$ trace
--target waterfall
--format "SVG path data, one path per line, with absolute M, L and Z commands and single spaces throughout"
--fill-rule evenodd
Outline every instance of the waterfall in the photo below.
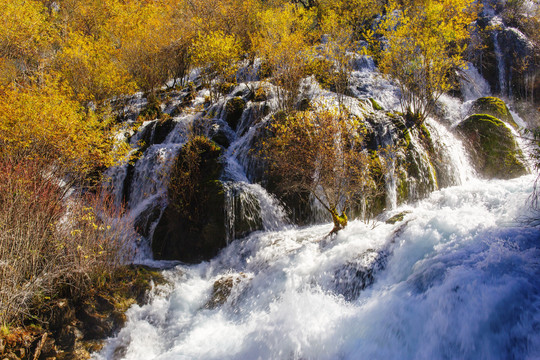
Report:
M 464 185 L 438 191 L 419 203 L 396 210 L 409 212 L 395 224 L 380 222 L 370 226 L 354 221 L 332 241 L 323 240 L 332 226 L 328 224 L 304 228 L 255 233 L 243 240 L 233 242 L 215 260 L 195 266 L 179 266 L 163 273 L 172 284 L 156 287 L 148 305 L 132 307 L 127 313 L 128 323 L 94 358 L 101 359 L 343 359 L 373 358 L 428 359 L 452 357 L 467 358 L 537 358 L 540 354 L 540 336 L 536 330 L 540 324 L 539 249 L 540 229 L 523 227 L 515 218 L 528 215 L 526 200 L 532 189 L 532 176 L 506 181 L 471 181 Z M 215 298 L 217 290 L 229 294 L 225 299 Z
M 499 90 L 502 96 L 507 96 L 508 92 L 507 87 L 506 77 L 506 73 L 504 57 L 501 50 L 498 37 L 498 33 L 495 32 L 493 36 L 494 38 L 494 49 L 497 60 L 498 68 L 498 75 L 500 90 Z
M 248 101 L 235 131 L 227 125 L 224 107 L 231 94 L 205 110 L 231 143 L 222 154 L 226 247 L 212 260 L 195 265 L 178 265 L 162 272 L 169 284 L 156 286 L 149 295 L 150 301 L 145 306 L 133 306 L 126 312 L 127 324 L 92 358 L 96 360 L 197 359 L 424 359 L 457 358 L 475 359 L 540 357 L 540 272 L 539 227 L 527 226 L 520 221 L 537 217 L 527 205 L 535 177 L 529 175 L 511 180 L 482 180 L 477 178 L 466 154 L 466 145 L 456 137 L 453 130 L 467 112 L 470 104 L 447 96 L 440 98 L 443 120 L 427 119 L 423 130 L 412 128 L 406 154 L 396 155 L 387 178 L 387 210 L 370 223 L 354 220 L 334 237 L 327 236 L 333 225 L 328 223 L 298 227 L 287 225 L 285 208 L 260 183 L 261 164 L 254 155 L 262 129 L 271 116 L 258 111 L 267 106 L 272 110 L 278 108 L 269 85 L 270 97 L 265 105 Z M 345 97 L 344 103 L 354 115 L 366 120 L 375 134 L 373 140 L 379 147 L 398 143 L 398 125 L 385 113 L 399 106 L 397 87 L 381 77 L 368 59 L 360 58 L 351 77 L 351 92 L 356 97 Z M 160 177 L 185 140 L 178 125 L 162 144 L 152 144 L 131 171 L 137 182 L 129 193 L 136 209 L 144 208 L 163 195 L 165 178 Z M 302 96 L 331 105 L 337 101 L 335 94 L 321 88 L 308 79 L 303 84 Z M 416 177 L 407 177 L 410 204 L 398 203 L 399 166 L 406 166 L 415 161 Z M 194 109 L 203 105 L 200 94 L 190 109 L 174 119 L 179 123 L 193 123 L 204 114 L 193 115 Z M 128 171 L 120 166 L 111 180 L 115 184 L 121 184 Z M 374 97 L 387 110 L 375 111 L 367 100 Z M 486 84 L 472 68 L 472 84 Z M 245 94 L 245 86 L 239 85 L 233 93 Z M 485 87 L 477 85 L 475 90 L 483 94 Z

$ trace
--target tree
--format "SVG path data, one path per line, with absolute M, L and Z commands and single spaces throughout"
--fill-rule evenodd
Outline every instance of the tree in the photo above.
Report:
M 11 0 L 0 0 L 0 23 L 4 24 L 0 28 L 0 85 L 18 81 L 22 78 L 26 79 L 36 71 L 42 63 L 44 57 L 50 53 L 55 32 L 48 20 L 46 9 L 39 1 Z
M 193 64 L 203 67 L 202 75 L 206 86 L 210 88 L 212 97 L 217 98 L 219 86 L 213 86 L 212 81 L 217 82 L 217 85 L 234 76 L 237 69 L 240 52 L 240 43 L 231 35 L 227 35 L 220 31 L 216 31 L 208 34 L 200 34 L 192 47 L 192 52 Z
M 371 192 L 378 191 L 375 179 L 386 167 L 384 159 L 373 155 L 363 148 L 366 129 L 358 118 L 343 111 L 323 109 L 311 111 L 298 112 L 286 117 L 275 117 L 269 128 L 272 135 L 263 144 L 262 154 L 269 166 L 270 174 L 288 180 L 279 182 L 284 193 L 308 192 L 321 203 L 331 216 L 334 224 L 332 234 L 347 226 L 347 212 L 360 198 L 369 196 Z
M 305 10 L 302 7 L 298 8 L 292 5 L 285 5 L 279 9 L 267 9 L 259 14 L 260 30 L 253 36 L 253 44 L 259 56 L 263 58 L 272 73 L 273 80 L 277 87 L 277 94 L 280 106 L 282 110 L 292 109 L 297 99 L 299 85 L 305 74 L 305 67 L 311 56 L 311 35 L 309 30 L 313 23 L 314 12 Z
M 451 89 L 457 81 L 454 75 L 456 70 L 466 66 L 462 56 L 465 49 L 465 41 L 470 37 L 469 29 L 476 16 L 476 7 L 473 0 L 437 0 L 405 1 L 405 6 L 400 6 L 398 1 L 390 0 L 386 9 L 386 17 L 381 21 L 375 35 L 372 31 L 366 31 L 366 38 L 374 47 L 374 54 L 381 71 L 398 81 L 402 93 L 401 102 L 403 111 L 420 123 L 434 111 L 436 102 L 441 95 Z M 374 35 L 380 36 L 383 40 L 377 41 Z
M 98 169 L 103 169 L 113 165 L 127 154 L 129 147 L 126 143 L 116 143 L 114 139 L 115 130 L 110 121 L 98 117 L 94 113 L 83 108 L 74 98 L 69 88 L 47 76 L 41 83 L 23 88 L 12 86 L 0 88 L 0 150 L 3 155 L 17 162 L 27 158 L 47 164 L 50 170 L 63 169 L 73 178 L 81 179 Z M 67 174 L 59 174 L 58 179 Z
M 344 97 L 347 93 L 350 84 L 349 77 L 352 70 L 352 52 L 354 44 L 352 27 L 348 23 L 346 19 L 333 9 L 328 9 L 321 18 L 319 24 L 321 33 L 325 40 L 318 48 L 318 52 L 319 58 L 315 59 L 310 65 L 311 69 L 315 65 L 315 74 L 321 84 L 328 87 L 337 94 L 338 103 L 341 109 Z
M 62 50 L 54 61 L 61 75 L 71 86 L 76 97 L 81 103 L 86 104 L 91 101 L 96 105 L 100 105 L 105 101 L 117 96 L 133 92 L 135 85 L 130 75 L 126 70 L 116 59 L 117 51 L 107 39 L 90 36 L 85 36 L 79 33 L 71 33 L 68 38 Z

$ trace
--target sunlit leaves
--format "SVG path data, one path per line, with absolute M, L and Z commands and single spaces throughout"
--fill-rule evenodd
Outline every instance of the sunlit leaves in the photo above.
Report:
M 390 1 L 385 9 L 387 15 L 379 25 L 377 32 L 382 38 L 382 42 L 378 42 L 372 32 L 366 32 L 366 36 L 374 47 L 381 71 L 398 80 L 402 91 L 402 104 L 405 111 L 418 115 L 422 119 L 434 110 L 435 102 L 441 94 L 451 89 L 455 81 L 453 74 L 457 69 L 466 66 L 462 56 L 465 46 L 465 42 L 469 37 L 470 26 L 476 17 L 475 6 L 473 0 L 425 0 L 418 2 L 406 2 L 405 7 L 395 1 Z

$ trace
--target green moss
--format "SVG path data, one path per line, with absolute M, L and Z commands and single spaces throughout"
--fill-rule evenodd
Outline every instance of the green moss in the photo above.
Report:
M 234 130 L 237 128 L 239 121 L 246 106 L 246 102 L 240 97 L 234 97 L 227 102 L 226 107 L 226 120 L 230 127 Z
M 424 138 L 425 139 L 431 144 L 432 144 L 431 134 L 424 123 L 423 123 L 419 125 L 420 133 Z
M 500 120 L 488 114 L 476 114 L 469 117 L 460 124 L 458 128 L 472 147 L 472 154 L 475 165 L 478 171 L 486 177 L 508 179 L 523 175 L 527 172 L 523 162 L 523 155 L 517 145 L 509 128 Z
M 391 217 L 390 219 L 386 220 L 386 223 L 389 224 L 395 224 L 395 223 L 403 221 L 403 220 L 406 215 L 410 213 L 410 211 L 404 211 Z
M 504 101 L 496 97 L 483 97 L 474 101 L 471 107 L 470 114 L 487 114 L 506 122 L 516 128 L 518 128 L 507 106 Z
M 378 111 L 382 111 L 385 109 L 373 98 L 369 98 L 370 103 L 371 102 L 373 109 Z
M 405 176 L 399 178 L 397 186 L 397 200 L 398 204 L 405 203 L 407 200 L 409 196 L 409 190 L 407 181 Z
M 410 147 L 411 143 L 411 138 L 410 129 L 405 129 L 402 133 L 402 137 L 405 142 L 405 147 L 408 149 Z

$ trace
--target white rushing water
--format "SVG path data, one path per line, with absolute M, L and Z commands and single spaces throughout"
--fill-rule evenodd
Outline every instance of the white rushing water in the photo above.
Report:
M 269 232 L 258 232 L 234 242 L 212 261 L 195 266 L 179 266 L 164 273 L 172 284 L 156 288 L 149 304 L 141 307 L 134 306 L 127 312 L 128 322 L 115 339 L 110 339 L 96 359 L 438 359 L 446 358 L 475 359 L 540 358 L 540 228 L 526 227 L 520 222 L 528 213 L 527 200 L 532 188 L 532 175 L 508 181 L 473 181 L 433 193 L 428 199 L 385 215 L 407 210 L 404 220 L 392 225 L 380 221 L 369 226 L 360 222 L 353 222 L 333 240 L 324 238 L 331 228 L 331 224 Z M 224 304 L 208 306 L 212 301 L 214 282 L 228 278 L 233 286 Z
M 226 222 L 228 245 L 214 260 L 196 265 L 179 265 L 163 272 L 169 283 L 155 287 L 147 305 L 130 307 L 125 327 L 94 356 L 94 360 L 262 359 L 540 359 L 540 228 L 528 220 L 534 217 L 528 205 L 535 178 L 531 175 L 511 180 L 478 180 L 467 158 L 464 145 L 451 130 L 462 120 L 470 105 L 449 97 L 443 97 L 444 123 L 429 119 L 426 124 L 434 140 L 436 151 L 448 165 L 451 187 L 436 191 L 422 201 L 397 208 L 395 179 L 388 179 L 390 210 L 368 224 L 354 220 L 334 238 L 326 236 L 332 228 L 330 223 L 299 228 L 286 225 L 284 208 L 263 187 L 249 181 L 259 165 L 250 154 L 265 117 L 258 114 L 260 106 L 248 101 L 236 132 L 225 124 L 223 101 L 207 112 L 215 114 L 214 122 L 223 125 L 231 145 L 223 154 Z M 163 191 L 161 175 L 184 141 L 184 137 L 172 132 L 163 144 L 155 144 L 134 168 L 133 200 L 141 210 Z M 398 90 L 389 82 L 379 78 L 372 63 L 360 57 L 351 81 L 355 97 L 364 100 L 374 97 L 387 109 L 398 108 Z M 303 86 L 305 96 L 317 100 L 335 101 L 333 94 L 307 82 Z M 244 238 L 235 240 L 240 225 L 256 231 Z M 347 99 L 354 114 L 363 115 L 358 101 Z M 411 145 L 419 153 L 428 155 L 414 136 Z M 192 122 L 196 115 L 183 115 L 174 121 Z M 469 74 L 476 84 L 482 84 L 476 71 Z M 392 142 L 392 135 L 389 129 L 381 143 Z M 161 165 L 150 166 L 153 157 L 161 160 Z M 427 176 L 436 176 L 431 164 Z M 126 174 L 119 170 L 114 182 Z M 144 184 L 144 179 L 154 179 L 153 183 Z M 481 85 L 477 92 L 485 93 Z

